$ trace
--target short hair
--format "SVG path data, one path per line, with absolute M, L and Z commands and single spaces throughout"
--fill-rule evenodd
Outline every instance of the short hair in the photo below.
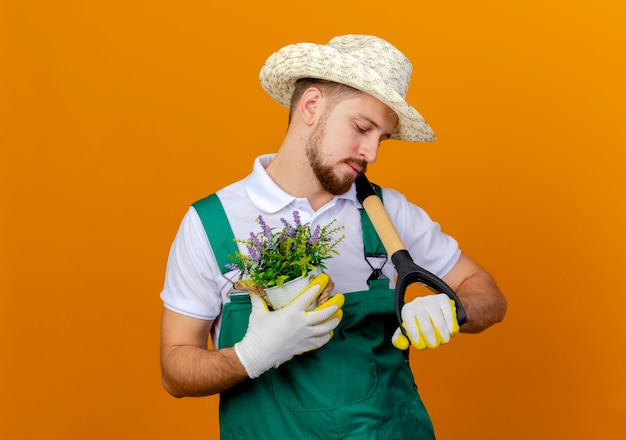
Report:
M 291 121 L 293 110 L 300 100 L 305 91 L 311 87 L 315 87 L 321 90 L 328 100 L 328 108 L 330 109 L 340 101 L 342 100 L 363 92 L 350 86 L 343 84 L 326 80 L 313 78 L 302 78 L 297 80 L 290 104 L 289 121 Z

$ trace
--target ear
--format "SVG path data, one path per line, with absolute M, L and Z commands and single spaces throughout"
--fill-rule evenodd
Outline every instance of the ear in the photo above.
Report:
M 304 91 L 300 100 L 298 107 L 298 111 L 299 111 L 303 122 L 309 126 L 314 124 L 317 119 L 321 116 L 324 103 L 324 96 L 319 88 L 315 87 L 310 87 Z

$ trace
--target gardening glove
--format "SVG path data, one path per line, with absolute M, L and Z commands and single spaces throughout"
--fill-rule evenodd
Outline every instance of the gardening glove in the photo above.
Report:
M 328 285 L 330 278 L 323 273 L 313 279 L 309 285 L 284 307 L 275 311 L 270 311 L 262 297 L 256 294 L 251 294 L 252 311 L 250 315 L 247 332 L 242 340 L 234 345 L 236 353 L 250 378 L 255 379 L 271 368 L 276 368 L 296 355 L 322 347 L 331 339 L 334 330 L 342 319 L 343 313 L 341 309 L 345 299 L 342 294 L 337 294 L 320 306 L 310 311 L 305 310 L 313 302 Z
M 437 347 L 450 341 L 451 337 L 457 335 L 459 331 L 459 326 L 457 320 L 455 303 L 445 294 L 438 294 L 419 297 L 404 305 L 401 312 L 402 320 L 402 326 L 406 333 L 406 337 L 398 327 L 392 338 L 392 342 L 395 347 L 402 350 L 408 349 L 409 344 L 420 350 Z

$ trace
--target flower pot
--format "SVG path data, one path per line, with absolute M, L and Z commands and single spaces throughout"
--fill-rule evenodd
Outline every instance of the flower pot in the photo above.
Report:
M 311 275 L 315 276 L 322 272 L 320 268 L 317 268 L 309 272 L 309 274 L 284 283 L 282 287 L 275 287 L 264 289 L 273 309 L 278 310 L 286 305 L 303 290 L 308 286 L 310 282 L 309 279 Z M 316 300 L 306 310 L 313 310 L 317 305 Z

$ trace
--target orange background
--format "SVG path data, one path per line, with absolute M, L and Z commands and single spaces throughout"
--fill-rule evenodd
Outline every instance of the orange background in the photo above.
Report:
M 175 400 L 161 389 L 158 352 L 161 289 L 168 249 L 189 203 L 248 173 L 255 155 L 275 150 L 284 134 L 287 112 L 265 96 L 257 81 L 258 70 L 268 54 L 284 45 L 300 41 L 325 42 L 338 33 L 373 33 L 389 39 L 414 61 L 414 78 L 408 96 L 435 129 L 439 140 L 431 145 L 386 142 L 369 176 L 373 181 L 402 190 L 458 239 L 463 249 L 493 273 L 510 302 L 506 321 L 480 336 L 461 335 L 446 347 L 411 356 L 416 377 L 441 439 L 626 438 L 626 405 L 623 272 L 626 216 L 625 202 L 625 5 L 609 0 L 394 2 L 317 1 L 305 7 L 293 2 L 131 1 L 10 0 L 0 2 L 0 180 L 1 184 L 0 289 L 0 439 L 217 438 L 217 397 Z

